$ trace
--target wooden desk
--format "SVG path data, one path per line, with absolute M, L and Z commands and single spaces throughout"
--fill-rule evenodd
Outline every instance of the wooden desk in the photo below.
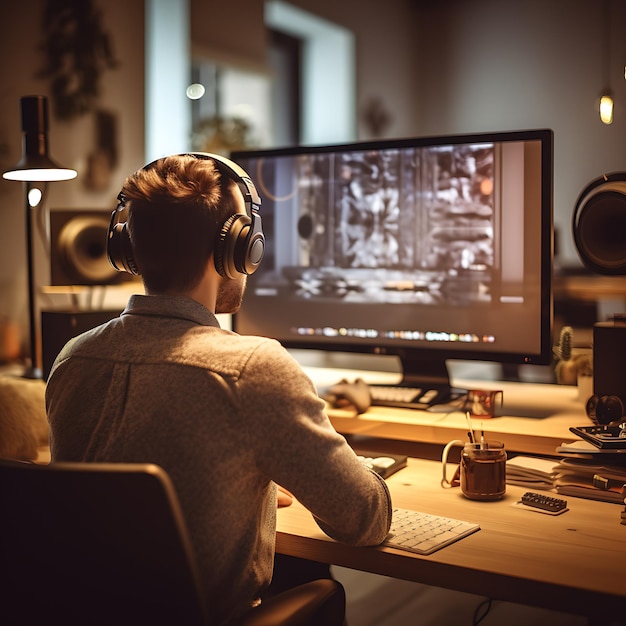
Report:
M 577 439 L 569 430 L 570 426 L 591 425 L 576 387 L 565 385 L 492 381 L 454 380 L 455 386 L 464 389 L 503 390 L 503 406 L 497 408 L 496 417 L 491 419 L 472 419 L 474 428 L 480 428 L 481 423 L 489 438 L 502 441 L 508 451 L 526 454 L 554 456 L 556 448 L 564 442 L 571 442 Z M 454 439 L 467 439 L 467 423 L 465 415 L 458 404 L 445 408 L 440 408 L 436 412 L 373 406 L 360 416 L 349 410 L 328 409 L 329 416 L 336 430 L 344 435 L 358 435 L 383 439 L 443 445 Z M 342 373 L 321 368 L 304 368 L 316 384 L 339 381 L 343 376 L 350 381 L 360 376 L 367 382 L 395 382 L 395 375 L 371 373 L 353 372 Z
M 408 467 L 387 479 L 396 506 L 478 522 L 482 530 L 428 556 L 419 556 L 387 548 L 355 548 L 334 542 L 319 529 L 308 512 L 298 503 L 278 511 L 277 532 L 277 552 L 416 582 L 487 596 L 492 598 L 588 616 L 592 621 L 626 620 L 626 526 L 620 524 L 621 506 L 575 498 L 567 498 L 570 510 L 558 517 L 517 509 L 512 506 L 527 489 L 508 485 L 505 498 L 497 502 L 476 502 L 465 499 L 458 489 L 440 488 L 441 465 L 433 461 L 410 459 Z

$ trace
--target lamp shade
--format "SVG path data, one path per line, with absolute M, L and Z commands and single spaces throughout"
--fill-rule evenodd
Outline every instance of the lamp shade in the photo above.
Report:
M 48 102 L 46 96 L 26 96 L 21 98 L 21 111 L 23 142 L 22 158 L 14 168 L 3 173 L 3 178 L 10 180 L 35 182 L 40 181 L 52 181 L 69 180 L 78 176 L 75 170 L 62 167 L 55 163 L 48 155 Z

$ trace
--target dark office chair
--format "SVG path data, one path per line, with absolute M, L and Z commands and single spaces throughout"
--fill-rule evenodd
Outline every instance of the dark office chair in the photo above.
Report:
M 0 622 L 4 625 L 37 626 L 44 624 L 71 626 L 139 626 L 143 625 L 204 626 L 213 622 L 203 612 L 202 590 L 199 584 L 190 542 L 175 491 L 167 474 L 159 466 L 147 464 L 61 463 L 46 465 L 0 460 L 0 591 Z M 345 601 L 344 589 L 335 581 L 324 578 L 280 594 L 245 615 L 239 626 L 310 626 L 314 624 L 342 624 Z

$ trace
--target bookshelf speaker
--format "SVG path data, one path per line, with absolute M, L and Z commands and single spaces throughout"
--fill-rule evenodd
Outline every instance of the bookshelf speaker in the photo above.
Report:
M 133 279 L 130 275 L 118 272 L 109 262 L 107 256 L 107 239 L 111 210 L 65 210 L 55 209 L 50 212 L 50 275 L 51 285 L 105 285 L 114 284 Z
M 59 311 L 44 311 L 41 314 L 42 352 L 42 368 L 44 380 L 47 379 L 55 359 L 59 352 L 70 339 L 82 333 L 108 321 L 120 315 L 120 310 Z
M 626 407 L 626 376 L 624 372 L 624 360 L 626 356 L 626 319 L 615 319 L 610 321 L 596 323 L 593 328 L 593 374 L 594 394 L 599 397 L 606 396 L 617 396 Z

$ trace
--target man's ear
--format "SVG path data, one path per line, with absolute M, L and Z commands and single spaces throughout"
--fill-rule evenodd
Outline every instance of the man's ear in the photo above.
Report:
M 205 273 L 209 272 L 211 275 L 215 275 L 216 279 L 221 277 L 216 267 L 215 260 L 215 256 L 213 252 L 209 258 L 207 262 L 207 264 L 205 268 Z

